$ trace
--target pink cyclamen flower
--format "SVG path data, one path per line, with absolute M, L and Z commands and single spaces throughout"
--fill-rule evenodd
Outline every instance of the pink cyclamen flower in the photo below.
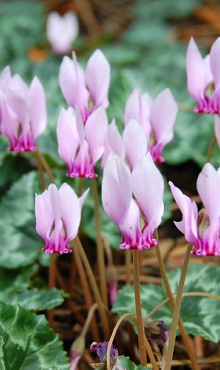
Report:
M 119 228 L 122 236 L 122 240 L 120 244 L 120 249 L 135 249 L 139 250 L 146 249 L 156 245 L 157 241 L 153 238 L 153 233 L 160 223 L 164 208 L 163 201 L 164 182 L 162 176 L 153 161 L 150 152 L 138 162 L 131 173 L 124 160 L 113 153 L 109 153 L 104 169 L 102 185 L 102 201 L 103 207 L 106 213 L 116 224 Z M 141 225 L 141 212 L 144 216 L 143 223 L 143 228 Z M 136 201 L 132 196 L 132 191 L 136 199 Z
M 107 158 L 110 152 L 111 153 L 112 152 L 116 154 L 120 157 L 124 159 L 125 157 L 125 149 L 123 140 L 120 134 L 117 126 L 114 118 L 113 121 L 108 125 L 105 142 L 104 148 L 104 152 L 102 156 L 101 167 L 103 169 Z
M 59 82 L 61 90 L 66 101 L 69 106 L 75 109 L 78 106 L 84 123 L 86 123 L 87 119 L 91 113 L 95 111 L 97 108 L 102 107 L 106 109 L 109 106 L 108 93 L 110 82 L 110 66 L 108 61 L 101 50 L 97 49 L 88 60 L 85 72 L 79 63 L 77 62 L 75 53 L 73 51 L 73 60 L 66 56 L 64 57 L 60 67 L 59 76 Z
M 78 35 L 79 31 L 79 24 L 77 16 L 73 11 L 69 11 L 62 16 L 58 13 L 53 11 L 48 14 L 47 21 L 47 38 L 51 45 L 55 53 L 59 54 L 63 54 L 67 53 L 71 51 L 71 45 Z
M 64 183 L 59 189 L 53 184 L 49 186 L 48 190 L 46 190 L 40 195 L 36 194 L 35 201 L 36 229 L 37 232 L 45 242 L 45 246 L 42 250 L 47 253 L 58 253 L 60 254 L 67 253 L 71 252 L 67 244 L 77 236 L 81 218 L 81 209 L 89 189 L 79 198 L 77 196 L 72 188 L 68 184 Z
M 186 240 L 196 248 L 190 253 L 201 256 L 220 256 L 220 191 L 219 193 L 220 185 L 220 170 L 216 170 L 210 163 L 206 163 L 198 177 L 197 182 L 197 188 L 204 207 L 199 212 L 195 202 L 190 200 L 190 198 L 185 195 L 176 187 L 170 182 L 171 191 L 177 204 L 182 212 L 183 218 L 181 222 L 175 222 L 175 224 L 180 231 L 185 234 Z
M 197 103 L 197 107 L 195 108 L 195 112 L 199 113 L 220 114 L 220 73 L 219 69 L 220 51 L 220 38 L 217 39 L 212 46 L 210 53 L 203 59 L 195 42 L 193 38 L 191 38 L 188 46 L 187 53 L 186 63 L 187 79 L 187 83 L 189 94 L 194 98 Z
M 37 151 L 36 140 L 41 133 L 45 130 L 47 123 L 47 117 L 45 93 L 42 85 L 38 78 L 35 76 L 29 88 L 18 74 L 11 77 L 10 69 L 8 68 L 3 71 L 0 80 L 0 108 L 1 130 L 1 134 L 6 135 L 10 142 L 10 146 L 8 150 L 17 152 L 32 151 Z
M 145 134 L 148 148 L 155 162 L 162 162 L 165 160 L 162 156 L 162 152 L 164 148 L 173 138 L 173 129 L 178 110 L 178 106 L 169 88 L 166 88 L 153 100 L 148 93 L 142 95 L 139 89 L 134 89 L 127 101 L 125 109 L 125 126 L 127 126 L 130 120 L 134 119 L 140 124 Z
M 72 177 L 79 177 L 94 178 L 98 176 L 94 171 L 94 168 L 97 162 L 101 157 L 104 151 L 104 146 L 108 123 L 107 115 L 104 108 L 100 107 L 89 116 L 86 125 L 84 126 L 78 107 L 77 106 L 75 112 L 71 107 L 66 110 L 62 107 L 58 120 L 57 130 L 58 148 L 59 155 L 66 163 L 69 169 L 67 176 Z

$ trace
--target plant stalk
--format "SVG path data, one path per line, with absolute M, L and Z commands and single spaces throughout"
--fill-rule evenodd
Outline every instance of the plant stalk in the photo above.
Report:
M 102 242 L 101 229 L 100 217 L 99 212 L 99 205 L 97 188 L 96 181 L 95 179 L 91 179 L 91 183 L 92 191 L 94 202 L 94 208 L 96 225 L 97 243 L 97 252 L 98 266 L 100 282 L 100 290 L 103 303 L 107 306 L 108 306 L 107 284 L 107 281 L 105 271 L 105 267 L 104 250 Z
M 170 332 L 169 346 L 167 352 L 166 361 L 164 370 L 170 370 L 173 354 L 175 342 L 177 325 L 178 323 L 179 316 L 181 304 L 184 285 L 186 275 L 189 261 L 190 257 L 190 252 L 192 249 L 192 245 L 188 244 L 185 257 L 181 274 L 177 293 L 176 300 L 174 307 L 172 322 Z
M 139 271 L 139 252 L 138 250 L 134 250 L 133 252 L 134 280 L 135 303 L 136 309 L 137 324 L 138 330 L 138 338 L 139 348 L 140 358 L 140 362 L 142 366 L 146 366 L 147 364 L 146 358 L 145 341 L 144 329 L 142 315 L 141 305 L 140 292 Z

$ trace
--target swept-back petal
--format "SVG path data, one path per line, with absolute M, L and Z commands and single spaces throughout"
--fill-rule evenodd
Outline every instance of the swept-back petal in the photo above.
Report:
M 67 184 L 63 183 L 59 190 L 59 195 L 61 206 L 62 212 L 61 217 L 66 234 L 65 236 L 67 240 L 71 240 L 76 237 L 80 223 L 81 217 L 81 208 L 79 200 L 73 189 Z
M 220 87 L 220 72 L 219 68 L 220 52 L 220 37 L 218 37 L 216 41 L 213 44 L 210 53 L 210 66 L 211 70 L 214 80 L 215 86 L 215 90 L 218 90 Z
M 73 53 L 73 60 L 66 56 L 64 57 L 60 67 L 59 74 L 59 82 L 62 93 L 67 102 L 67 104 L 75 109 L 76 105 L 78 106 L 84 118 L 89 96 L 88 90 L 86 89 L 85 82 L 85 77 L 84 72 L 82 68 L 79 64 L 76 59 L 75 53 Z
M 141 158 L 146 155 L 147 151 L 147 143 L 144 131 L 140 125 L 135 119 L 131 119 L 125 128 L 123 134 L 123 140 L 125 147 L 126 157 L 131 167 L 132 171 L 134 167 Z
M 35 76 L 30 86 L 28 94 L 28 102 L 30 118 L 30 123 L 32 131 L 34 142 L 38 136 L 46 129 L 47 121 L 47 113 L 46 102 L 45 93 L 42 85 L 38 78 Z
M 196 205 L 194 201 L 191 201 L 191 199 L 185 195 L 171 182 L 169 182 L 170 187 L 174 198 L 183 216 L 183 218 L 181 222 L 174 222 L 176 226 L 181 232 L 185 234 L 185 236 L 186 240 L 194 245 L 198 245 L 198 227 L 197 223 L 198 217 L 198 210 Z
M 198 102 L 202 97 L 207 84 L 206 73 L 206 67 L 202 57 L 196 44 L 193 38 L 191 38 L 188 46 L 187 53 L 186 62 L 187 82 L 188 90 L 191 96 Z
M 36 193 L 35 198 L 35 206 L 36 226 L 36 230 L 39 235 L 46 241 L 50 232 L 54 219 L 53 213 L 50 202 L 50 196 L 48 190 L 45 190 L 42 194 L 38 195 Z
M 75 156 L 80 144 L 80 139 L 76 127 L 76 120 L 75 113 L 71 107 L 67 111 L 62 107 L 58 119 L 57 129 L 58 151 L 60 157 L 66 162 L 69 167 L 71 167 L 71 165 L 74 160 Z
M 110 153 L 105 164 L 103 175 L 102 186 L 102 201 L 103 207 L 107 215 L 118 225 L 119 225 L 129 208 L 132 197 L 132 193 L 131 189 L 130 178 L 131 175 L 129 169 L 124 160 L 119 157 L 114 153 Z
M 148 152 L 146 156 L 140 159 L 134 168 L 132 172 L 131 177 L 132 190 L 138 202 L 138 204 L 147 219 L 148 224 L 154 221 L 156 228 L 160 224 L 163 211 L 163 201 L 164 185 L 164 181 L 162 176 L 160 172 L 155 165 L 149 152 Z
M 106 112 L 104 108 L 100 107 L 92 113 L 88 118 L 85 127 L 85 136 L 89 146 L 89 151 L 91 158 L 91 162 L 92 164 L 97 162 L 101 157 L 104 151 L 104 145 L 106 137 L 108 125 L 108 120 Z
M 108 61 L 101 50 L 97 49 L 91 56 L 88 61 L 86 69 L 86 83 L 89 89 L 91 97 L 94 103 L 94 110 L 101 106 L 105 108 L 105 109 L 109 106 L 108 93 L 110 82 L 110 65 Z
M 131 119 L 135 119 L 139 122 L 145 133 L 147 140 L 150 138 L 151 128 L 150 117 L 150 113 L 153 100 L 150 95 L 146 93 L 142 95 L 140 89 L 134 89 L 132 93 L 129 97 L 126 103 L 125 110 L 125 115 L 124 120 L 125 126 L 128 124 Z
M 5 91 L 9 86 L 11 79 L 11 71 L 10 66 L 6 66 L 2 71 L 0 77 L 0 91 L 1 89 L 4 93 Z
M 120 134 L 117 126 L 114 118 L 113 121 L 108 126 L 106 136 L 104 152 L 102 156 L 101 167 L 103 169 L 107 158 L 109 153 L 112 152 L 116 154 L 120 157 L 124 159 L 125 157 L 125 149 L 123 140 Z
M 48 190 L 50 198 L 50 202 L 53 213 L 55 224 L 55 228 L 56 230 L 56 226 L 59 224 L 61 217 L 62 212 L 60 199 L 59 194 L 59 192 L 56 186 L 57 185 L 51 184 L 50 185 L 48 188 Z
M 6 94 L 5 92 L 5 97 L 7 102 L 17 117 L 22 127 L 22 132 L 26 132 L 26 130 L 29 130 L 29 114 L 28 107 L 25 101 L 20 95 L 15 92 L 11 90 L 7 90 Z
M 152 103 L 151 114 L 150 118 L 152 126 L 152 130 L 156 138 L 157 144 L 163 143 L 164 147 L 168 142 L 172 140 L 173 136 L 173 128 L 177 114 L 178 110 L 178 106 L 169 88 L 165 88 L 156 98 Z
M 127 249 L 129 250 L 134 249 L 141 250 L 145 247 L 142 244 L 142 236 L 140 228 L 140 211 L 134 199 L 131 199 L 130 205 L 128 210 L 125 214 L 120 224 L 119 223 L 119 228 L 122 235 L 122 240 L 120 244 L 120 248 L 123 249 Z
M 215 135 L 219 146 L 220 148 L 220 118 L 217 114 L 216 116 L 215 114 L 214 121 Z
M 206 163 L 203 168 L 198 177 L 197 182 L 197 186 L 198 192 L 207 211 L 210 219 L 210 223 L 215 222 L 219 218 L 220 214 L 220 177 L 219 173 L 210 163 Z

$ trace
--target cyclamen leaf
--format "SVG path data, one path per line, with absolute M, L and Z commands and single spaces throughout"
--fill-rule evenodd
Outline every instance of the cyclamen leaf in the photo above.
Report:
M 143 370 L 150 369 L 145 366 L 137 365 L 130 360 L 129 357 L 119 356 L 118 359 L 120 363 L 120 365 L 122 369 L 131 370 Z
M 217 324 L 219 321 L 220 301 L 211 298 L 190 296 L 191 297 L 183 297 L 181 308 L 181 316 L 187 333 L 190 334 L 203 337 L 214 342 L 220 341 L 220 329 Z M 215 294 L 220 296 L 220 288 L 219 284 L 220 268 L 217 266 L 190 264 L 188 268 L 184 289 L 184 293 L 191 292 L 205 292 Z M 142 311 L 143 318 L 147 316 L 150 312 L 154 308 L 167 298 L 165 287 L 161 287 L 153 284 L 141 285 L 140 289 L 141 293 Z M 114 313 L 118 313 L 120 316 L 127 312 L 133 313 L 136 316 L 133 286 L 128 285 L 119 291 L 117 298 L 112 310 Z M 166 325 L 170 328 L 172 316 L 172 311 L 169 304 L 165 303 L 149 320 L 158 319 L 163 320 Z M 172 292 L 176 294 L 181 271 L 181 267 L 169 273 L 168 276 Z
M 57 334 L 55 334 L 49 326 L 44 315 L 37 315 L 26 310 L 18 305 L 10 305 L 0 302 L 0 335 L 3 339 L 2 351 L 0 351 L 0 365 L 2 365 L 1 369 L 14 370 L 38 370 L 47 369 L 51 367 L 60 370 L 70 370 L 70 365 L 66 355 L 62 348 L 62 344 Z
M 32 264 L 36 259 L 39 252 L 39 242 L 40 240 L 35 230 L 34 201 L 34 194 L 36 190 L 37 175 L 35 172 L 31 172 L 26 175 L 22 176 L 9 190 L 2 200 L 0 206 L 0 217 L 1 253 L 0 266 L 13 269 Z
M 35 311 L 39 311 L 47 309 L 51 309 L 55 307 L 60 305 L 64 300 L 65 295 L 66 296 L 65 292 L 60 290 L 60 291 L 54 288 L 50 290 L 46 291 L 41 291 L 36 288 L 31 290 L 27 290 L 21 293 L 17 294 L 12 294 L 3 298 L 4 302 L 7 303 L 13 304 L 17 303 L 22 306 L 29 310 Z

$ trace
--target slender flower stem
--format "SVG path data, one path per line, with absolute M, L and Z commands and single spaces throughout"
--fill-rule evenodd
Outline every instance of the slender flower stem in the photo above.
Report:
M 146 359 L 146 355 L 144 335 L 144 328 L 143 323 L 141 306 L 140 293 L 139 271 L 139 251 L 134 249 L 133 253 L 133 257 L 134 275 L 134 284 L 135 300 L 136 312 L 138 331 L 138 340 L 139 344 L 140 360 L 142 366 L 146 366 L 147 362 Z
M 173 295 L 170 286 L 163 260 L 161 255 L 159 243 L 158 231 L 156 229 L 156 232 L 155 232 L 158 243 L 156 247 L 156 252 L 159 265 L 161 273 L 169 299 L 172 309 L 174 310 L 175 303 Z M 184 327 L 181 317 L 180 318 L 179 316 L 178 323 L 183 340 L 187 350 L 187 352 L 192 363 L 193 370 L 199 370 L 199 368 L 195 354 L 191 346 L 190 338 L 188 336 Z
M 93 302 L 92 298 L 87 279 L 85 272 L 80 255 L 77 246 L 74 246 L 74 240 L 73 243 L 73 250 L 74 256 L 78 269 L 80 279 L 84 294 L 86 306 L 89 313 L 93 306 Z M 98 332 L 95 320 L 95 318 L 89 321 L 91 321 L 91 328 L 93 335 L 94 341 L 99 342 L 100 342 L 99 332 Z M 70 293 L 72 296 L 72 290 L 71 288 Z
M 82 331 L 80 335 L 83 337 L 85 337 L 90 325 L 92 322 L 93 316 L 95 311 L 98 307 L 97 303 L 94 303 L 90 308 L 88 311 L 87 319 L 86 320 Z
M 207 162 L 210 162 L 212 154 L 212 152 L 214 148 L 214 146 L 216 142 L 216 136 L 213 136 L 213 137 L 210 143 L 207 154 Z
M 220 296 L 211 293 L 201 292 L 190 292 L 188 293 L 184 293 L 183 292 L 182 297 L 187 297 L 198 296 L 212 298 L 220 301 Z M 144 322 L 145 322 L 156 312 L 165 304 L 171 300 L 168 298 L 167 298 L 159 304 L 144 318 Z M 176 295 L 173 295 L 173 298 L 176 298 Z
M 107 281 L 105 271 L 105 270 L 104 249 L 102 243 L 101 228 L 99 212 L 99 206 L 97 188 L 95 179 L 91 179 L 91 184 L 94 202 L 94 208 L 96 224 L 97 242 L 97 251 L 98 265 L 100 281 L 100 287 L 101 295 L 103 303 L 107 306 L 108 305 L 107 286 Z
M 79 251 L 81 257 L 88 275 L 89 280 L 93 291 L 96 302 L 97 302 L 100 315 L 102 323 L 104 333 L 105 341 L 106 339 L 107 341 L 110 336 L 110 332 L 108 322 L 107 315 L 104 308 L 104 304 L 102 302 L 97 285 L 90 265 L 84 250 L 77 236 L 74 240 L 74 242 Z
M 46 162 L 43 156 L 39 150 L 39 148 L 35 153 L 40 178 L 43 191 L 44 190 L 46 189 L 46 184 L 44 176 L 43 168 L 45 168 L 45 164 Z M 51 290 L 54 286 L 55 288 L 56 280 L 56 263 L 55 259 L 53 255 L 50 255 L 49 277 L 49 287 Z M 48 320 L 50 327 L 53 327 L 53 323 L 54 311 L 52 308 L 52 310 L 48 310 Z
M 48 175 L 49 179 L 50 179 L 51 183 L 55 183 L 55 182 L 52 172 L 43 155 L 40 151 L 39 148 L 36 153 L 36 154 L 41 162 L 43 167 Z
M 171 326 L 170 333 L 169 345 L 166 358 L 165 370 L 170 370 L 173 354 L 175 342 L 177 325 L 180 311 L 181 304 L 184 285 L 186 275 L 189 261 L 190 257 L 190 252 L 192 249 L 192 245 L 188 244 L 185 257 L 181 274 L 177 293 L 176 300 L 173 313 L 173 317 Z
M 126 284 L 131 284 L 132 278 L 132 273 L 131 275 L 132 267 L 131 257 L 132 253 L 131 255 L 131 250 L 125 250 L 125 259 L 126 275 Z
M 107 354 L 106 353 L 107 361 L 107 370 L 111 370 L 110 363 L 110 353 L 111 347 L 113 343 L 116 333 L 119 327 L 122 322 L 126 317 L 130 317 L 134 322 L 137 326 L 138 324 L 138 322 L 134 315 L 130 313 L 124 313 L 117 322 L 113 330 L 110 338 L 108 343 Z M 146 346 L 148 353 L 153 369 L 154 370 L 158 370 L 158 367 L 154 356 L 151 348 L 145 336 L 144 338 L 145 346 Z

